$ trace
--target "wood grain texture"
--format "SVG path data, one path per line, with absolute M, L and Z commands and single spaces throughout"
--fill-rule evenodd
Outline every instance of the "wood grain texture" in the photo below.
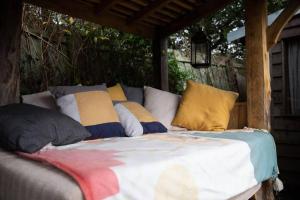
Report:
M 118 15 L 114 15 L 107 12 L 104 13 L 99 16 L 97 14 L 97 4 L 87 3 L 86 1 L 76 0 L 62 0 L 64 1 L 56 0 L 24 0 L 25 2 L 42 7 L 48 9 L 82 19 L 106 26 L 118 29 L 118 30 L 142 36 L 147 38 L 151 38 L 154 34 L 154 29 L 150 27 L 143 24 L 137 23 L 136 26 L 128 26 L 127 23 L 126 18 L 119 17 Z
M 150 15 L 158 10 L 162 7 L 166 5 L 172 1 L 173 0 L 157 0 L 155 1 L 151 1 L 148 6 L 145 7 L 130 18 L 128 20 L 128 24 L 131 24 L 139 21 Z
M 189 26 L 203 18 L 223 8 L 227 5 L 233 1 L 231 0 L 212 0 L 208 1 L 205 1 L 197 6 L 195 6 L 193 10 L 185 14 L 169 23 L 163 30 L 161 34 L 166 36 L 176 32 L 188 26 Z
M 269 59 L 269 54 L 267 48 L 267 0 L 247 0 L 246 3 L 246 58 L 247 80 L 247 104 L 248 126 L 250 127 L 270 130 L 270 111 L 271 93 L 270 82 Z
M 230 119 L 228 127 L 228 129 L 242 129 L 247 126 L 247 103 L 245 102 L 237 102 L 234 107 L 232 111 L 231 112 Z
M 87 20 L 98 24 L 115 28 L 122 31 L 131 33 L 148 38 L 152 38 L 156 37 L 157 30 L 161 30 L 161 35 L 166 36 L 178 31 L 198 21 L 202 18 L 207 16 L 223 8 L 234 0 L 225 0 L 195 1 L 191 0 L 187 2 L 180 0 L 157 0 L 153 1 L 137 0 L 128 1 L 122 0 L 103 0 L 99 1 L 93 0 L 24 0 L 26 2 L 35 5 L 58 12 Z
M 115 4 L 119 1 L 117 0 L 102 0 L 96 7 L 96 14 L 99 15 L 100 15 L 108 10 Z
M 269 26 L 267 31 L 268 35 L 268 49 L 269 49 L 277 43 L 284 28 L 292 18 L 294 15 L 294 13 L 296 13 L 300 7 L 300 1 L 298 0 L 290 0 L 287 7 L 283 11 L 275 21 Z
M 19 70 L 20 54 L 21 29 L 22 17 L 22 1 L 18 0 L 11 0 L 7 1 L 3 1 L 0 8 L 0 71 L 0 105 L 5 105 L 7 104 L 19 102 L 19 90 L 20 74 Z
M 153 63 L 154 79 L 154 83 L 155 87 L 163 90 L 167 91 L 169 90 L 168 73 L 168 57 L 167 53 L 168 45 L 168 39 L 164 37 L 164 39 L 158 36 L 153 40 L 152 44 L 153 56 Z
M 263 182 L 261 187 L 259 191 L 255 194 L 255 198 L 253 199 L 258 200 L 275 200 L 274 194 L 273 191 L 273 184 L 272 180 L 268 180 L 264 182 Z

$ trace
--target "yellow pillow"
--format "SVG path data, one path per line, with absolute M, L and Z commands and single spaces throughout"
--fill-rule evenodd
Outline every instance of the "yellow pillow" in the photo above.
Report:
M 187 83 L 187 88 L 184 93 L 178 110 L 174 119 L 173 120 L 172 125 L 186 128 L 192 130 L 215 131 L 221 131 L 226 130 L 229 122 L 230 113 L 234 106 L 236 100 L 239 94 L 233 92 L 221 90 L 213 87 L 202 84 L 197 83 L 189 80 Z
M 110 96 L 113 101 L 127 101 L 127 99 L 122 88 L 120 84 L 119 83 L 115 85 L 115 86 L 107 88 L 108 92 Z
M 113 106 L 113 104 L 109 95 L 106 91 L 91 91 L 89 92 L 82 92 L 74 94 L 71 94 L 58 98 L 56 102 L 60 108 L 61 112 L 67 115 L 77 121 L 81 123 L 91 133 L 91 137 L 87 139 L 92 139 L 112 137 L 120 137 L 125 136 L 125 131 L 120 122 L 117 114 Z

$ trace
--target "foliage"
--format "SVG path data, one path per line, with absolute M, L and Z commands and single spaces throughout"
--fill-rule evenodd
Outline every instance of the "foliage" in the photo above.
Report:
M 186 82 L 188 80 L 196 80 L 197 77 L 196 76 L 193 72 L 192 70 L 184 69 L 180 68 L 178 64 L 178 62 L 175 57 L 174 52 L 169 52 L 168 56 L 168 60 L 169 78 L 169 83 L 170 91 L 176 93 L 180 94 L 184 91 Z
M 214 53 L 225 55 L 230 55 L 235 58 L 243 59 L 244 55 L 244 44 L 240 42 L 236 42 L 229 44 L 227 41 L 227 34 L 231 31 L 239 27 L 244 26 L 245 18 L 245 11 L 244 0 L 235 0 L 234 2 L 222 10 L 214 14 L 203 19 L 198 23 L 190 27 L 175 34 L 171 37 L 170 42 L 173 48 L 177 49 L 181 49 L 187 53 L 185 54 L 189 54 L 189 38 L 198 31 L 200 30 L 204 31 L 209 38 L 212 44 L 212 48 Z M 268 10 L 269 14 L 281 9 L 286 6 L 286 1 L 282 0 L 269 0 L 268 5 Z
M 153 85 L 153 75 L 152 62 L 151 41 L 129 34 L 123 33 L 114 29 L 105 27 L 37 7 L 25 4 L 24 10 L 21 58 L 21 93 L 31 93 L 45 90 L 49 85 L 70 85 L 79 84 L 90 85 L 105 82 L 111 85 L 118 81 L 132 86 Z M 243 0 L 237 0 L 221 11 L 200 21 L 200 22 L 170 37 L 169 48 L 179 49 L 189 55 L 189 39 L 196 31 L 201 30 L 207 33 L 211 39 L 212 45 L 214 49 L 214 53 L 225 54 L 230 54 L 237 58 L 243 58 L 244 47 L 242 43 L 228 44 L 226 38 L 227 32 L 244 25 L 244 11 Z M 169 54 L 169 70 L 170 90 L 179 93 L 183 90 L 186 79 L 195 79 L 195 74 L 190 70 L 181 69 L 173 55 Z M 284 0 L 270 0 L 269 7 L 270 12 L 280 9 L 285 5 Z
M 90 85 L 105 82 L 111 85 L 117 82 L 121 82 L 133 86 L 152 85 L 153 75 L 152 76 L 151 42 L 140 37 L 120 32 L 114 29 L 108 28 L 43 9 L 25 4 L 24 12 L 21 65 L 21 93 L 30 93 L 44 90 L 51 85 L 70 85 L 79 84 Z

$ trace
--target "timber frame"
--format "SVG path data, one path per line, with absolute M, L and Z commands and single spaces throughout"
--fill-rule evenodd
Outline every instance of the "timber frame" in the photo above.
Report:
M 167 39 L 169 35 L 194 23 L 200 19 L 216 12 L 232 2 L 232 0 L 137 0 L 22 0 L 5 0 L 0 7 L 0 77 L 0 105 L 18 102 L 19 96 L 19 69 L 22 13 L 22 3 L 28 3 L 93 22 L 99 24 L 152 39 L 153 43 L 153 62 L 156 86 L 168 91 Z M 300 6 L 300 0 L 289 0 L 287 8 L 283 11 L 278 19 L 270 26 L 267 25 L 267 0 L 245 0 L 246 12 L 246 57 L 247 79 L 247 112 L 248 126 L 261 129 L 270 129 L 270 97 L 271 93 L 270 86 L 269 57 L 269 50 L 278 40 L 281 32 L 290 19 Z M 274 198 L 272 191 L 272 182 L 266 181 L 256 196 L 256 199 L 270 200 Z

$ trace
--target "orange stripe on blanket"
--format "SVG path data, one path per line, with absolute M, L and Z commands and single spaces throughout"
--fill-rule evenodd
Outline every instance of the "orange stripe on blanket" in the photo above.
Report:
M 114 195 L 119 192 L 119 185 L 117 177 L 111 168 L 111 167 L 121 165 L 125 164 L 115 159 L 117 151 L 91 150 L 45 150 L 47 151 L 42 151 L 32 154 L 23 153 L 19 152 L 18 154 L 26 158 L 42 162 L 46 162 L 57 168 L 61 170 L 72 177 L 76 181 L 80 187 L 83 193 L 86 200 L 94 200 L 103 199 Z

